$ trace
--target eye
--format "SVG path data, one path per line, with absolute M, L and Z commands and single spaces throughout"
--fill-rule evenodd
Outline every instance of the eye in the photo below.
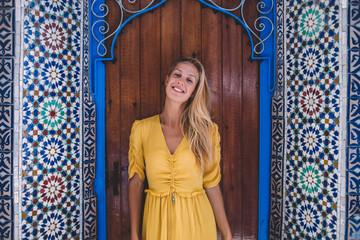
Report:
M 188 83 L 193 83 L 193 80 L 189 78 L 187 80 Z
M 181 74 L 177 73 L 174 73 L 174 76 L 177 77 L 181 77 Z

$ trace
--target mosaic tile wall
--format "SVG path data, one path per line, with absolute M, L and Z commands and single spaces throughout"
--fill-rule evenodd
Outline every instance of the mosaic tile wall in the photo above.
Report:
M 286 150 L 285 178 L 284 229 L 283 238 L 288 239 L 337 239 L 338 205 L 338 183 L 339 173 L 338 169 L 339 153 L 339 99 L 340 95 L 339 72 L 339 1 L 332 0 L 324 1 L 286 0 L 286 7 L 286 88 Z
M 81 13 L 81 0 L 65 0 L 61 1 L 49 0 L 25 0 L 23 54 L 23 91 L 22 122 L 23 126 L 22 161 L 22 212 L 21 235 L 22 239 L 79 239 L 81 235 L 81 169 L 80 152 L 81 108 L 80 104 L 81 80 Z
M 360 238 L 360 139 L 359 132 L 360 127 L 359 123 L 360 115 L 359 103 L 360 99 L 360 75 L 359 71 L 360 55 L 360 0 L 353 0 L 348 2 L 348 74 L 348 114 L 347 122 L 348 126 L 347 141 L 347 170 L 346 175 L 347 179 L 346 196 L 347 209 L 346 224 L 346 238 L 353 240 Z
M 13 238 L 14 230 L 14 225 L 13 218 L 14 212 L 13 181 L 13 148 L 14 124 L 13 120 L 14 106 L 13 88 L 14 82 L 15 41 L 15 8 L 13 0 L 3 1 L 0 1 L 0 240 L 11 239 Z

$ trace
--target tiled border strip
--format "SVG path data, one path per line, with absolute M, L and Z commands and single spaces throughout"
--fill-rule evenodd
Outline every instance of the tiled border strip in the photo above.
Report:
M 1 0 L 0 3 L 0 82 L 0 240 L 9 239 L 13 239 L 14 231 L 14 226 L 13 217 L 14 213 L 13 184 L 13 154 L 14 120 L 14 98 L 13 94 L 14 78 L 15 44 L 15 11 L 14 0 Z
M 94 193 L 95 170 L 96 156 L 96 113 L 95 104 L 90 93 L 89 77 L 90 75 L 89 69 L 90 59 L 90 48 L 89 44 L 90 40 L 90 29 L 89 25 L 90 21 L 89 13 L 90 11 L 89 0 L 83 0 L 83 53 L 82 86 L 82 96 L 83 104 L 82 108 L 83 116 L 83 131 L 82 129 L 83 139 L 82 143 L 83 149 L 83 174 L 82 178 L 83 188 L 83 240 L 97 239 L 97 221 L 96 223 L 97 204 L 96 197 Z
M 276 79 L 277 83 L 275 92 L 272 100 L 271 113 L 272 117 L 271 121 L 272 131 L 271 143 L 272 147 L 271 160 L 270 192 L 270 206 L 269 239 L 281 239 L 282 233 L 283 194 L 283 174 L 284 152 L 284 7 L 283 0 L 277 0 L 276 3 L 276 67 Z
M 321 1 L 287 0 L 285 7 L 286 19 L 285 23 L 286 47 L 285 53 L 286 91 L 285 117 L 286 127 L 286 154 L 284 168 L 284 226 L 283 237 L 291 239 L 336 239 L 339 220 L 339 194 L 338 182 L 339 177 L 340 115 L 340 56 L 340 38 L 339 33 L 340 27 L 340 1 L 333 0 Z
M 360 0 L 349 0 L 348 5 L 348 105 L 347 122 L 348 126 L 347 135 L 347 150 L 346 193 L 346 231 L 345 235 L 347 240 L 359 239 L 360 235 L 360 155 L 360 138 L 359 128 L 360 110 L 359 106 L 360 100 L 360 78 L 359 69 L 360 46 L 359 42 L 360 26 L 359 28 L 360 20 L 359 16 L 360 10 Z
M 81 0 L 52 1 L 26 0 L 24 4 L 23 19 L 23 30 L 24 35 L 22 45 L 24 55 L 23 59 L 23 76 L 22 133 L 21 184 L 22 188 L 21 207 L 21 239 L 80 239 L 81 235 L 80 227 L 82 222 L 81 215 L 81 147 L 80 143 L 81 117 L 81 77 L 81 55 Z

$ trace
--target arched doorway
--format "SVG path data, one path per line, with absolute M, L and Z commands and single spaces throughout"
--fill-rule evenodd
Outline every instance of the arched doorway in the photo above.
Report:
M 259 127 L 259 116 L 260 98 L 259 94 L 260 74 L 259 62 L 250 62 L 251 49 L 247 32 L 231 18 L 207 8 L 203 8 L 199 2 L 191 0 L 170 0 L 164 6 L 133 20 L 123 31 L 116 41 L 116 47 L 114 51 L 115 61 L 105 63 L 106 71 L 106 150 L 107 182 L 106 186 L 107 198 L 107 239 L 129 239 L 129 226 L 127 166 L 128 142 L 132 121 L 159 113 L 164 99 L 162 84 L 167 69 L 172 62 L 181 56 L 191 56 L 199 58 L 204 64 L 211 88 L 214 120 L 218 125 L 222 138 L 222 187 L 228 216 L 235 239 L 256 239 L 258 231 Z M 252 22 L 257 18 L 256 2 L 249 0 L 246 6 L 247 18 Z M 225 1 L 230 5 L 238 1 Z M 137 4 L 146 4 L 144 0 Z

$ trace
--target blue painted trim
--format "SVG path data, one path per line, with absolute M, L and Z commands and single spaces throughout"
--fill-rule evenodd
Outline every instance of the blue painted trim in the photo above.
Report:
M 249 30 L 241 19 L 231 13 L 213 6 L 202 0 L 197 0 L 201 3 L 208 7 L 233 17 L 237 21 L 246 29 L 250 40 L 252 49 L 251 58 L 255 60 L 262 60 L 260 67 L 260 120 L 259 181 L 259 204 L 258 227 L 258 240 L 268 239 L 269 227 L 270 201 L 270 172 L 271 150 L 271 99 L 275 86 L 275 54 L 276 44 L 274 32 L 270 38 L 266 41 L 264 51 L 260 57 L 255 57 L 253 49 L 254 45 L 252 37 Z M 146 12 L 153 10 L 167 1 L 163 0 L 152 7 L 133 15 L 120 26 L 114 37 L 111 47 L 111 58 L 97 58 L 96 43 L 92 37 L 90 42 L 91 58 L 96 61 L 91 61 L 90 76 L 90 85 L 94 100 L 97 106 L 97 122 L 96 126 L 97 130 L 97 139 L 96 174 L 94 190 L 98 201 L 97 221 L 98 225 L 98 240 L 106 240 L 106 202 L 105 179 L 105 108 L 106 104 L 105 99 L 105 68 L 102 61 L 109 61 L 114 59 L 114 51 L 115 42 L 120 32 L 126 24 L 136 17 Z M 274 4 L 274 8 L 267 16 L 274 22 L 274 18 L 276 9 Z M 94 20 L 90 13 L 90 22 L 92 27 Z M 263 0 L 266 4 L 271 5 L 271 0 Z M 264 31 L 261 36 L 266 36 L 269 32 Z M 95 36 L 99 39 L 104 36 Z
M 271 163 L 271 101 L 276 84 L 276 33 L 275 35 L 276 27 L 276 22 L 275 18 L 276 14 L 276 5 L 274 2 L 274 8 L 266 15 L 274 24 L 274 31 L 269 39 L 265 43 L 263 55 L 269 58 L 269 63 L 267 64 L 263 61 L 260 65 L 260 132 L 259 165 L 259 205 L 258 240 L 269 239 L 270 202 L 270 185 Z M 265 36 L 269 35 L 268 29 L 261 33 Z M 271 4 L 271 0 L 263 0 L 267 4 Z M 268 85 L 266 87 L 266 83 L 272 83 L 272 86 Z
M 90 62 L 90 79 L 98 79 L 98 81 L 90 81 L 90 89 L 94 83 L 97 90 L 98 90 L 96 95 L 92 96 L 96 106 L 96 172 L 94 184 L 94 193 L 97 197 L 97 240 L 106 240 L 107 236 L 106 227 L 107 220 L 106 211 L 106 200 L 105 177 L 105 104 L 106 106 L 105 97 L 105 67 L 103 63 L 95 60 Z M 90 59 L 95 59 L 98 57 L 96 48 L 96 44 L 95 40 L 91 36 L 90 45 Z M 91 14 L 91 9 L 89 9 L 90 27 L 96 21 L 95 17 Z M 96 38 L 100 39 L 104 36 L 97 34 Z

